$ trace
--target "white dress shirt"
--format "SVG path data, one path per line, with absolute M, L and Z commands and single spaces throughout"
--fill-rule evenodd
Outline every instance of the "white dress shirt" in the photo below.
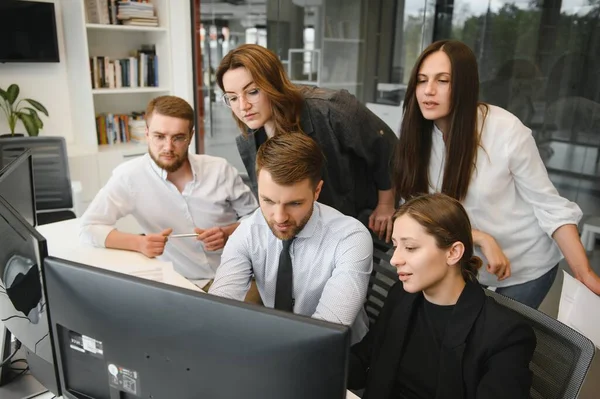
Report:
M 364 306 L 368 284 L 372 268 L 373 245 L 371 236 L 367 229 L 356 219 L 349 217 L 326 205 L 314 203 L 312 216 L 293 241 L 290 248 L 293 270 L 294 313 L 341 324 L 352 326 L 352 342 L 358 342 L 368 331 L 368 321 Z M 229 239 L 223 252 L 222 259 L 209 293 L 233 299 L 243 300 L 249 288 L 252 275 L 254 275 L 259 293 L 265 306 L 273 308 L 274 302 L 280 253 L 282 249 L 282 241 L 272 233 L 261 211 L 257 209 L 253 215 L 244 220 Z
M 477 246 L 475 254 L 483 259 L 484 264 L 479 273 L 479 280 L 482 284 L 497 287 L 511 286 L 533 280 L 545 274 L 562 259 L 562 254 L 552 236 L 556 229 L 566 224 L 577 224 L 583 214 L 578 205 L 560 196 L 549 178 L 530 129 L 523 125 L 519 119 L 504 109 L 489 104 L 489 111 L 481 131 L 481 110 L 479 116 L 482 145 L 478 148 L 476 165 L 466 198 L 462 202 L 470 218 L 472 227 L 494 237 L 511 263 L 511 277 L 499 282 L 496 276 L 484 270 L 487 261 Z M 445 162 L 445 145 L 442 132 L 434 124 L 431 158 L 429 168 L 430 192 L 441 192 Z
M 82 217 L 80 233 L 80 241 L 99 247 L 104 247 L 106 238 L 113 229 L 117 220 L 129 214 L 133 215 L 146 234 L 159 233 L 165 229 L 172 228 L 173 234 L 186 233 L 193 233 L 196 227 L 203 229 L 235 223 L 239 218 L 252 213 L 259 205 L 250 190 L 244 183 L 235 168 L 224 159 L 206 155 L 188 154 L 194 178 L 187 184 L 181 193 L 172 182 L 167 180 L 167 172 L 156 165 L 148 154 L 142 157 L 127 162 L 118 166 L 106 185 L 101 189 Z M 202 242 L 190 237 L 168 240 L 163 254 L 158 259 L 172 262 L 176 271 L 190 279 L 212 279 L 220 262 L 221 251 L 205 251 Z

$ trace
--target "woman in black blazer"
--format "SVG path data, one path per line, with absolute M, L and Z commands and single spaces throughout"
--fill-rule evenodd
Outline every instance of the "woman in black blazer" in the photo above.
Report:
M 366 389 L 362 398 L 379 399 L 428 399 L 487 398 L 510 399 L 528 398 L 532 376 L 528 366 L 536 346 L 534 331 L 520 316 L 486 296 L 476 277 L 482 260 L 473 256 L 473 244 L 469 219 L 462 205 L 457 201 L 443 194 L 431 194 L 413 199 L 402 205 L 395 216 L 392 239 L 396 248 L 390 263 L 397 268 L 400 282 L 392 287 L 377 322 L 361 342 L 352 347 L 349 369 L 349 389 Z

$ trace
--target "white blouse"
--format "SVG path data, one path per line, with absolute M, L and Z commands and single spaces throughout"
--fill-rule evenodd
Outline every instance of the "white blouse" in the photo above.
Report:
M 472 227 L 494 237 L 511 263 L 511 277 L 502 281 L 485 270 L 487 261 L 477 246 L 475 253 L 484 260 L 484 266 L 480 270 L 479 279 L 482 284 L 497 287 L 511 286 L 531 281 L 545 274 L 562 259 L 562 254 L 551 236 L 557 228 L 566 224 L 577 224 L 581 218 L 582 212 L 578 205 L 560 196 L 549 178 L 530 129 L 523 125 L 519 119 L 509 112 L 499 107 L 489 105 L 489 111 L 481 131 L 482 113 L 480 109 L 479 122 L 481 134 L 481 145 L 477 153 L 476 167 L 471 180 L 466 198 L 462 202 L 470 218 Z M 431 158 L 429 168 L 430 192 L 441 192 L 445 159 L 445 145 L 442 132 L 434 126 Z

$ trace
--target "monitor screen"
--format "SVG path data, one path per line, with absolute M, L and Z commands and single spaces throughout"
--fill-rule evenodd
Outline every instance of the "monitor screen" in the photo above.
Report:
M 39 269 L 42 262 L 47 256 L 46 240 L 28 223 L 4 200 L 0 197 L 0 319 L 9 332 L 27 349 L 27 362 L 32 373 L 44 386 L 58 395 L 58 383 L 51 338 L 49 334 L 49 325 L 47 308 L 44 297 L 42 281 Z M 3 359 L 8 355 L 9 349 L 4 348 Z
M 185 398 L 306 399 L 343 399 L 346 394 L 346 375 L 350 334 L 349 327 L 218 297 L 48 256 L 44 268 L 46 290 L 63 397 L 103 399 L 118 398 Z
M 36 213 L 35 192 L 31 151 L 27 149 L 16 158 L 5 165 L 0 164 L 0 197 L 4 198 L 31 226 L 36 226 L 37 222 Z
M 59 62 L 59 54 L 54 3 L 49 2 L 2 0 L 0 4 L 0 62 Z

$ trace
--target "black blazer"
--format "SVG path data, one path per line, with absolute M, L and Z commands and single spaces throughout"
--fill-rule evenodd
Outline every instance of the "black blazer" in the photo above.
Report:
M 536 345 L 536 339 L 532 328 L 516 313 L 500 305 L 493 299 L 485 295 L 482 287 L 477 282 L 468 282 L 461 294 L 446 328 L 439 361 L 438 385 L 436 399 L 481 398 L 515 399 L 528 398 L 533 375 L 528 367 Z M 363 399 L 386 399 L 391 397 L 393 390 L 409 321 L 418 301 L 423 301 L 423 293 L 411 294 L 405 292 L 401 283 L 397 283 L 391 288 L 378 320 L 363 340 L 352 347 L 349 368 L 349 389 L 365 389 Z
M 390 163 L 397 137 L 387 125 L 346 90 L 337 91 L 328 89 L 312 87 L 302 87 L 304 102 L 300 120 L 302 130 L 319 144 L 327 160 L 323 173 L 324 184 L 318 202 L 328 205 L 349 216 L 356 217 L 365 209 L 374 209 L 378 202 L 378 191 L 391 189 L 391 178 Z M 236 138 L 238 150 L 247 172 L 250 181 L 249 186 L 257 197 L 257 182 L 255 167 L 257 149 L 254 135 L 241 135 Z

